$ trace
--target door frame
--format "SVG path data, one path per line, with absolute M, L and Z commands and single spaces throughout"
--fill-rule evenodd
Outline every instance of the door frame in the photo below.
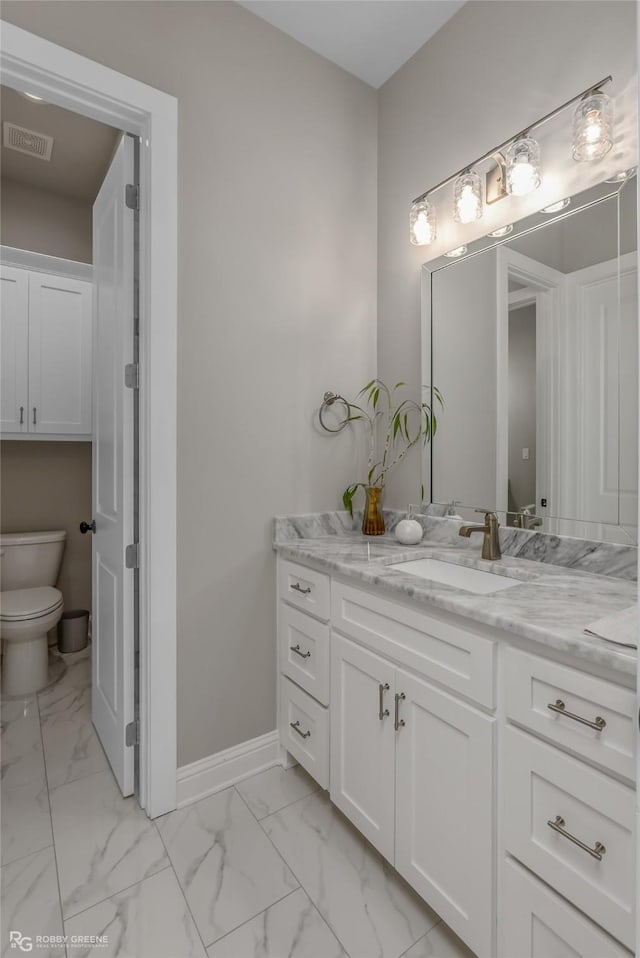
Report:
M 177 735 L 176 644 L 176 611 L 177 319 L 177 101 L 174 97 L 3 21 L 0 37 L 0 83 L 33 93 L 57 105 L 141 137 L 140 246 L 140 690 L 140 803 L 152 819 L 176 807 Z

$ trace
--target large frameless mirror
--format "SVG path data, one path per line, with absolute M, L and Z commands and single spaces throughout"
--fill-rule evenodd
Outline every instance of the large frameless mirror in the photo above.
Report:
M 423 267 L 423 382 L 437 386 L 444 398 L 444 408 L 437 408 L 437 429 L 426 455 L 423 480 L 426 501 L 442 514 L 459 514 L 467 518 L 475 508 L 496 510 L 507 524 L 529 529 L 623 543 L 637 542 L 638 440 L 638 323 L 635 177 L 619 183 L 604 183 L 571 199 L 564 209 L 537 213 L 517 223 L 505 239 L 485 238 L 474 251 L 458 259 L 441 258 Z

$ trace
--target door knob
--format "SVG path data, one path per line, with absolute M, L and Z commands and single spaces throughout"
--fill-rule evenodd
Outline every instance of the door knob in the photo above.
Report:
M 92 520 L 91 523 L 84 522 L 84 521 L 80 523 L 80 531 L 83 535 L 89 532 L 96 533 L 96 525 L 95 520 Z

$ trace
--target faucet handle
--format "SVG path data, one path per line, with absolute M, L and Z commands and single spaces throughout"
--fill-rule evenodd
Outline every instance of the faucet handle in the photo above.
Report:
M 486 516 L 491 515 L 495 515 L 495 510 L 493 509 L 481 508 L 476 508 L 474 511 L 477 513 L 483 514 Z

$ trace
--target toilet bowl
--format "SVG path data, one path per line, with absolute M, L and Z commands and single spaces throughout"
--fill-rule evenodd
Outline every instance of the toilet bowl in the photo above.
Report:
M 63 610 L 63 597 L 59 590 L 52 587 L 36 587 L 28 589 L 14 590 L 1 593 L 0 629 L 3 642 L 2 694 L 12 696 L 30 694 L 46 686 L 48 682 L 48 649 L 47 634 L 60 620 Z
M 54 586 L 59 573 L 66 536 L 64 531 L 4 534 L 0 536 L 0 634 L 3 654 L 1 687 L 3 695 L 14 696 L 31 694 L 48 685 L 48 655 L 47 632 L 57 624 L 63 613 L 63 595 Z

